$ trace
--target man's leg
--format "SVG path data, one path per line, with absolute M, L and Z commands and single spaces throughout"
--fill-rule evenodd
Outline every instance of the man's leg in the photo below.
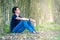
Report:
M 17 32 L 22 26 L 23 28 L 23 19 L 12 31 L 13 32 Z
M 29 19 L 27 22 L 29 26 L 31 26 L 32 29 L 35 30 L 34 26 Z
M 18 33 L 22 33 L 26 28 L 22 26 L 17 32 Z
M 31 32 L 35 31 L 27 24 L 27 21 L 24 21 L 24 27 L 25 27 Z
M 28 20 L 27 23 L 30 27 L 34 30 L 33 33 L 40 34 L 37 32 L 36 31 L 33 24 L 32 24 L 30 20 Z

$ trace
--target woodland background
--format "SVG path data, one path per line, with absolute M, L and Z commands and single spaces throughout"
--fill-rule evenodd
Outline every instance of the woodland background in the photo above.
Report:
M 37 22 L 33 24 L 35 25 L 37 31 L 45 30 L 49 30 L 54 31 L 52 30 L 56 31 L 56 30 L 60 32 L 60 0 L 0 0 L 0 34 L 2 34 L 3 32 L 3 34 L 7 32 L 9 32 L 9 28 L 10 24 L 9 26 L 11 19 L 12 16 L 13 12 L 12 14 L 12 9 L 14 6 L 18 6 L 20 8 L 21 12 L 21 14 L 20 15 L 24 17 L 31 18 L 35 19 L 36 21 Z M 60 33 L 58 34 L 55 35 L 59 35 Z

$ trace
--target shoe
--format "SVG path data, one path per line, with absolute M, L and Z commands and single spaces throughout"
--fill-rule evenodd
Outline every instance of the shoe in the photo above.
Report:
M 34 31 L 32 32 L 35 34 L 40 34 L 38 32 Z

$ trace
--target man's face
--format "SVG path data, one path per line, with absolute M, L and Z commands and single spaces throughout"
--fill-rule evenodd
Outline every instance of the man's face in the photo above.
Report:
M 20 9 L 18 8 L 17 7 L 15 12 L 19 14 L 20 14 Z

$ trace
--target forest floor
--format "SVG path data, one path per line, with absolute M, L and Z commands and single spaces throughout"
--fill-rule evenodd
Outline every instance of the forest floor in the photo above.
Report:
M 1 37 L 0 40 L 60 40 L 60 31 L 56 30 L 58 31 L 52 31 L 48 30 L 50 31 L 44 31 L 42 30 L 38 33 L 40 34 L 33 34 L 29 32 L 17 33 L 10 33 L 3 36 L 2 35 L 2 39 Z
M 54 24 L 42 24 L 37 26 L 36 25 L 36 29 L 39 33 L 40 34 L 36 34 L 30 33 L 30 32 L 26 30 L 22 33 L 8 33 L 3 35 L 2 33 L 2 37 L 1 35 L 0 40 L 60 40 L 60 25 Z

